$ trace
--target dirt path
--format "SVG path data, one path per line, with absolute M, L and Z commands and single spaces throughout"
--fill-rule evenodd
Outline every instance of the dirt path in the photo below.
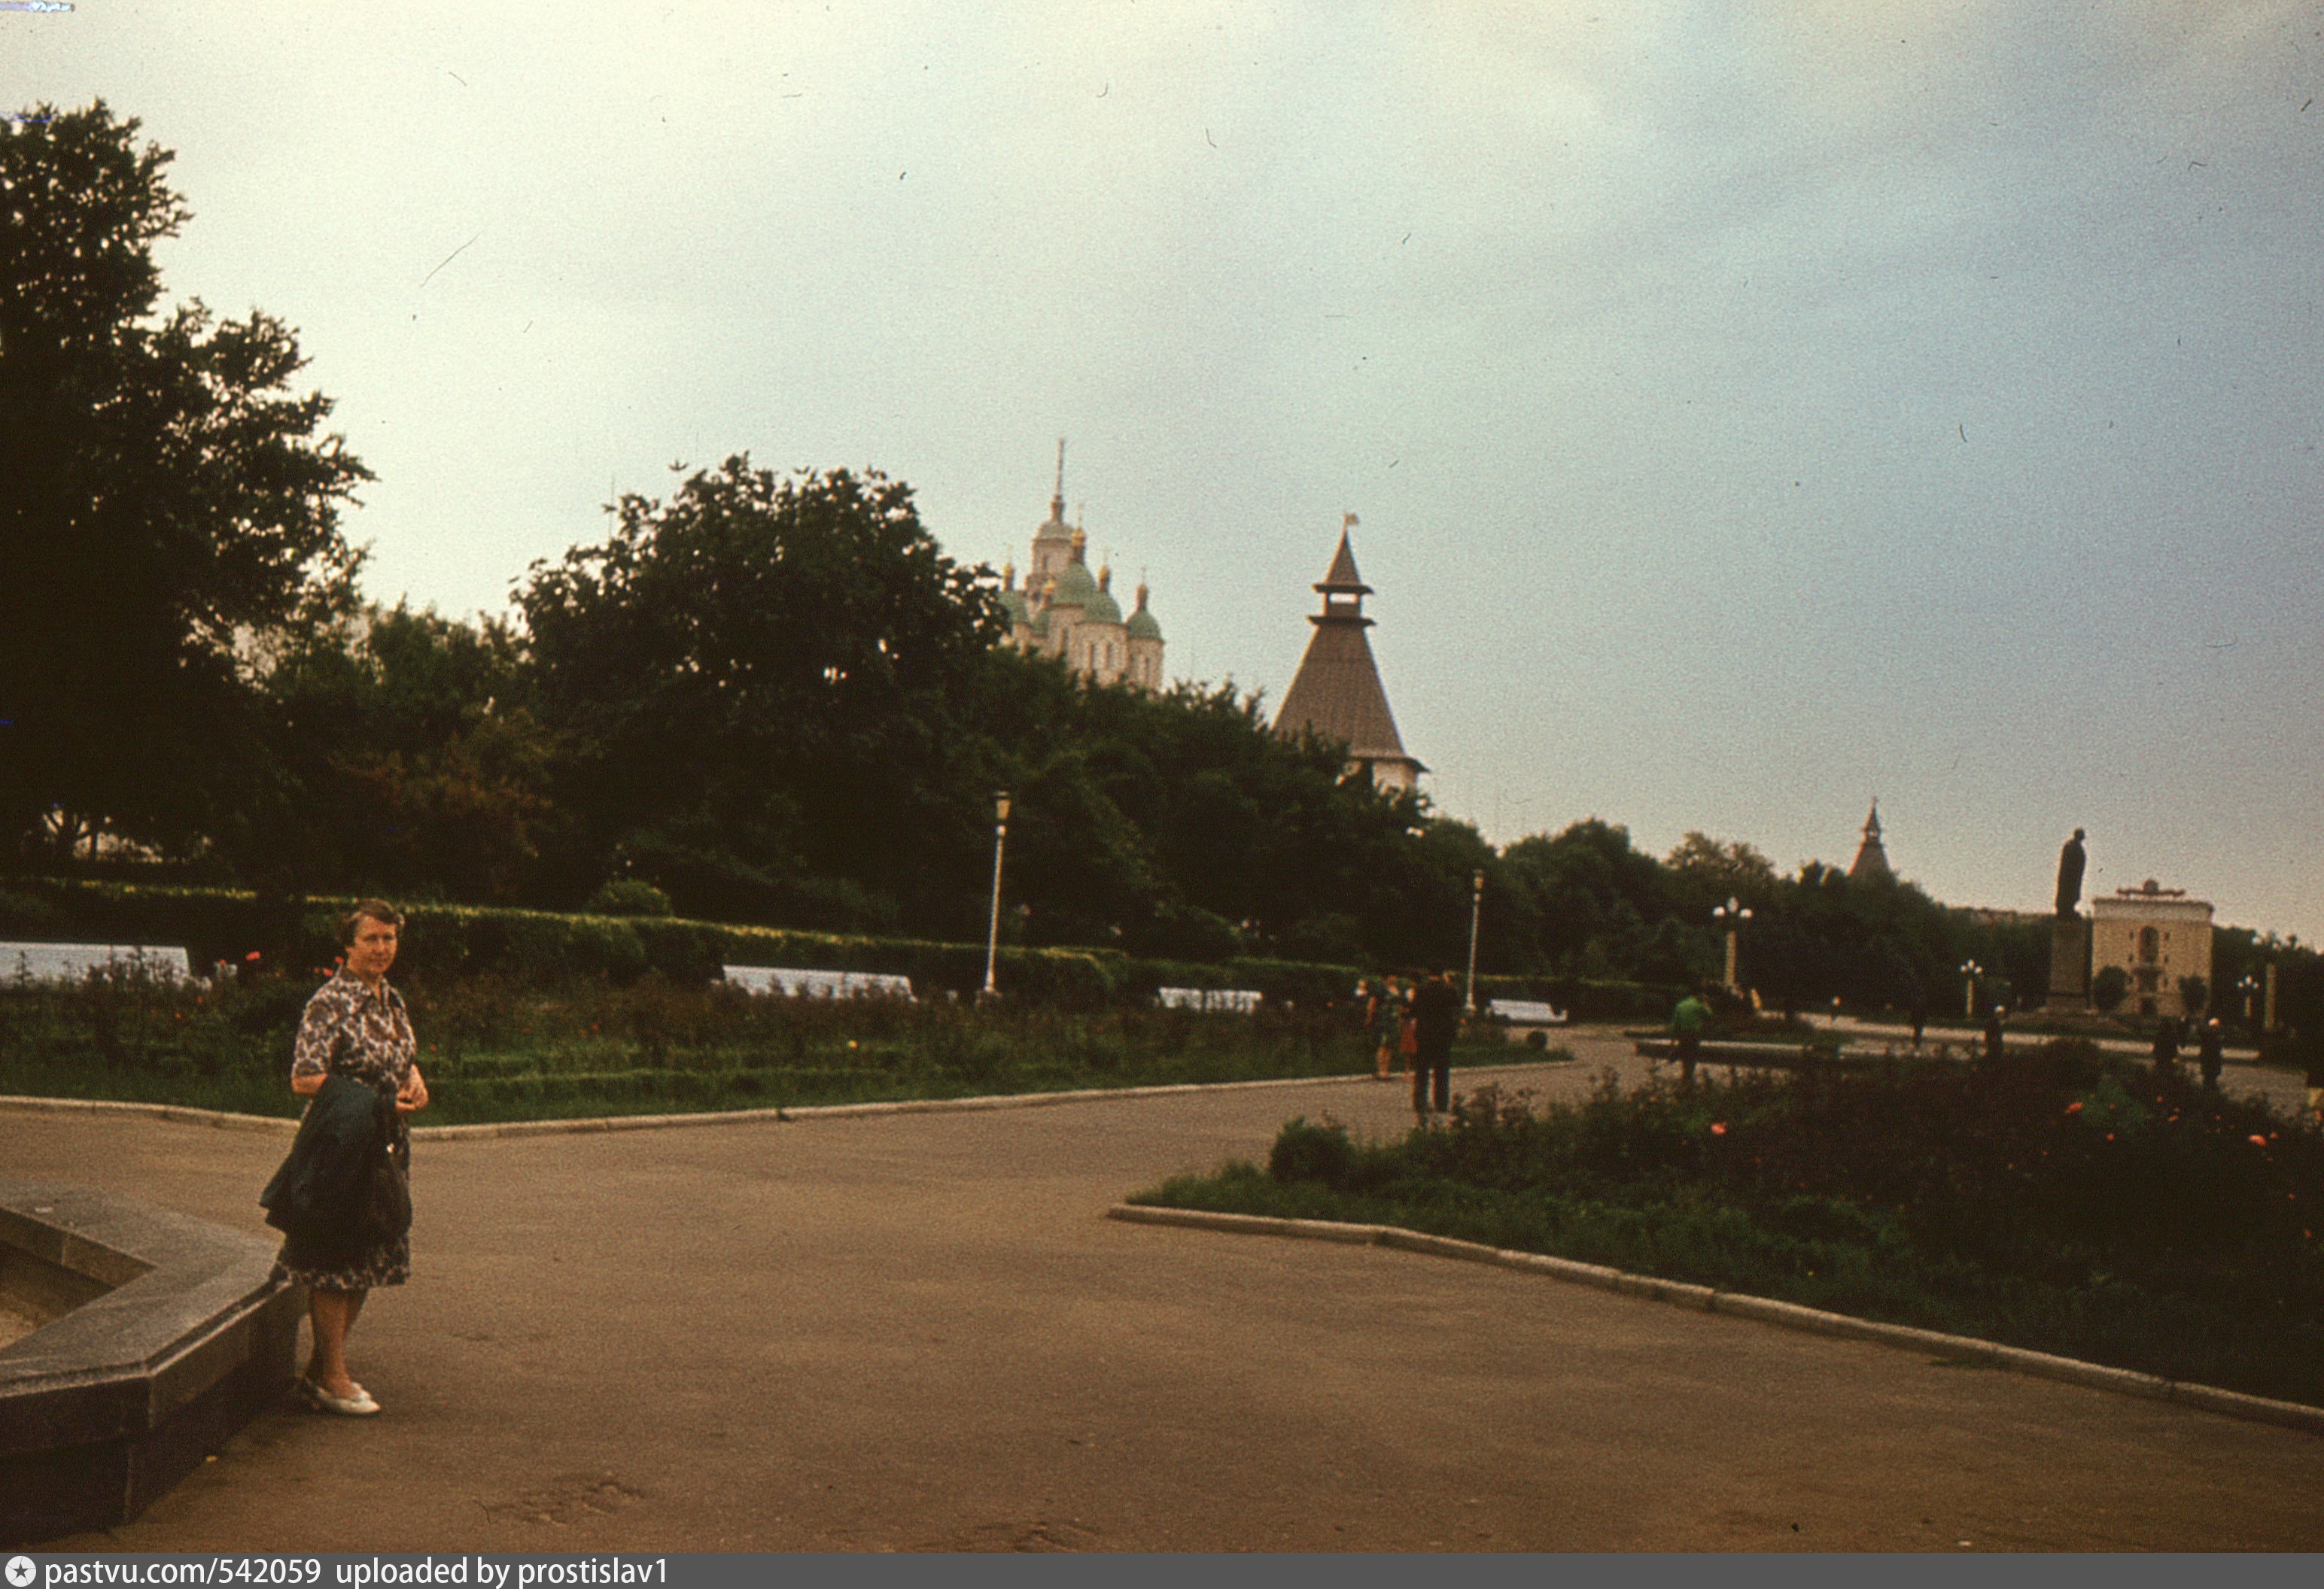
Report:
M 416 1167 L 418 1279 L 376 1298 L 355 1339 L 355 1371 L 389 1410 L 367 1422 L 271 1414 L 127 1529 L 73 1543 L 140 1549 L 1519 1548 L 2324 1548 L 2324 1438 L 1412 1254 L 1126 1225 L 1100 1216 L 1120 1196 L 1171 1172 L 1259 1154 L 1284 1117 L 1324 1112 L 1382 1131 L 1404 1123 L 1399 1088 L 1355 1082 L 991 1112 L 425 1144 Z M 0 1162 L 24 1177 L 82 1180 L 257 1230 L 254 1198 L 283 1140 L 179 1125 L 0 1112 Z M 1531 1073 L 1540 1090 L 1577 1089 L 1628 1044 L 1583 1037 L 1583 1065 Z

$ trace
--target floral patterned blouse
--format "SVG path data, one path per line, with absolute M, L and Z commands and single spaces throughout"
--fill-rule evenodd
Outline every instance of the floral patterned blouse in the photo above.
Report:
M 400 1088 L 414 1064 L 417 1043 L 403 1000 L 383 979 L 376 993 L 342 969 L 313 996 L 305 1008 L 294 1045 L 292 1077 L 338 1074 L 374 1087 L 385 1083 Z
M 294 1044 L 293 1077 L 337 1074 L 367 1085 L 401 1087 L 413 1067 L 417 1045 L 403 1000 L 383 980 L 376 993 L 342 969 L 315 993 L 306 1006 Z M 276 1266 L 277 1275 L 313 1289 L 346 1293 L 407 1282 L 410 1264 L 409 1235 L 349 1249 L 316 1244 L 294 1235 L 287 1236 Z M 399 1141 L 405 1140 L 400 1116 L 396 1125 Z

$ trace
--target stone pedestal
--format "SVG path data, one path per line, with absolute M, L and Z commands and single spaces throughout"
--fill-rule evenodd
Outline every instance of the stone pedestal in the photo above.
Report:
M 2089 922 L 2079 916 L 2052 917 L 2052 941 L 2045 1009 L 2083 1011 L 2089 1007 L 2090 957 L 2091 934 Z

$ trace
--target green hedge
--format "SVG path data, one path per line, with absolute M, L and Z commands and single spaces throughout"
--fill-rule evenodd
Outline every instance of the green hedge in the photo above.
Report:
M 921 993 L 972 994 L 982 985 L 984 946 L 818 932 L 657 917 L 571 914 L 511 908 L 410 905 L 400 972 L 421 979 L 489 973 L 549 980 L 575 977 L 626 983 L 651 970 L 684 985 L 715 979 L 726 962 L 905 975 Z M 354 901 L 344 897 L 272 898 L 236 889 L 27 878 L 0 887 L 0 937 L 185 946 L 197 969 L 258 953 L 260 966 L 300 978 L 326 974 L 339 952 L 336 923 Z M 1136 958 L 1113 950 L 1003 948 L 997 978 L 1005 996 L 1038 1003 L 1074 1006 L 1148 1002 L 1163 986 L 1257 989 L 1271 1003 L 1310 1008 L 1350 1001 L 1365 971 L 1351 966 L 1246 957 L 1210 963 Z M 1682 991 L 1655 984 L 1480 976 L 1478 997 L 1545 998 L 1577 1020 L 1661 1019 Z
M 799 932 L 666 918 L 618 917 L 425 904 L 404 906 L 408 924 L 399 966 L 402 975 L 424 979 L 486 972 L 546 979 L 577 977 L 627 982 L 650 970 L 684 984 L 712 980 L 726 962 L 907 975 L 922 992 L 973 992 L 983 981 L 984 946 Z M 264 899 L 245 891 L 41 880 L 0 891 L 0 936 L 184 946 L 198 969 L 222 960 L 242 965 L 255 951 L 261 965 L 296 977 L 326 974 L 339 952 L 336 927 L 352 898 Z M 1116 997 L 1124 957 L 1076 950 L 1003 948 L 997 978 L 1006 994 L 1043 1003 L 1093 1006 Z

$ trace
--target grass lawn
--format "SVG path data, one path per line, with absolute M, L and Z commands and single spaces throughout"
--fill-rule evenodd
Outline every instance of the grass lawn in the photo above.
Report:
M 1981 1065 L 1903 1065 L 1865 1071 L 1747 1077 L 1688 1091 L 1661 1082 L 1623 1094 L 1610 1078 L 1586 1104 L 1540 1107 L 1486 1088 L 1462 1099 L 1450 1125 L 1388 1142 L 1357 1142 L 1334 1123 L 1296 1120 L 1283 1129 L 1266 1169 L 1245 1163 L 1167 1182 L 1132 1199 L 1173 1207 L 1387 1224 L 1567 1257 L 1867 1317 L 1986 1338 L 2262 1395 L 2324 1405 L 2324 1140 L 2253 1104 L 2225 1102 L 2187 1080 L 2100 1061 L 2085 1052 Z

